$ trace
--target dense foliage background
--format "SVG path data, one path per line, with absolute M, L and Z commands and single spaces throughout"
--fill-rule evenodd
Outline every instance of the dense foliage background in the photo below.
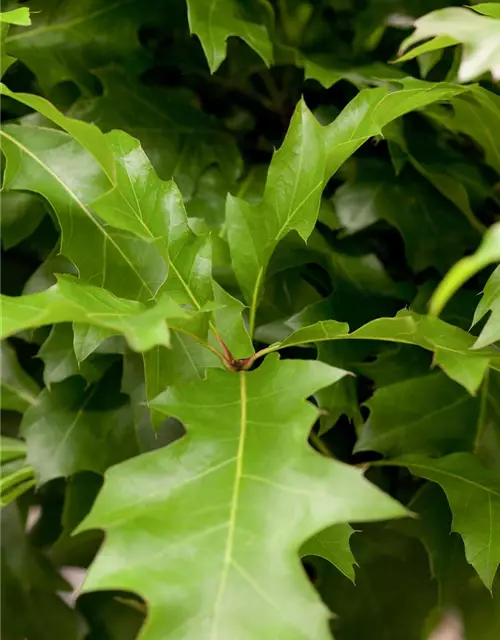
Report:
M 304 640 L 425 639 L 450 614 L 468 640 L 496 640 L 500 635 L 500 274 L 500 182 L 500 5 L 452 6 L 450 0 L 131 0 L 35 0 L 2 6 L 2 294 L 2 637 L 6 640 L 188 640 Z M 95 560 L 82 593 L 76 598 L 73 581 Z

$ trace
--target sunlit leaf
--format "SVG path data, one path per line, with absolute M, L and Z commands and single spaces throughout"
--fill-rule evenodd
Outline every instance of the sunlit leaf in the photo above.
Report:
M 301 570 L 297 555 L 303 541 L 329 524 L 403 516 L 406 510 L 366 482 L 358 470 L 319 456 L 304 444 L 317 411 L 303 400 L 312 393 L 342 377 L 345 373 L 317 362 L 283 361 L 271 357 L 256 371 L 249 373 L 209 372 L 207 379 L 167 391 L 154 402 L 156 408 L 179 418 L 187 425 L 188 435 L 174 444 L 116 467 L 107 474 L 106 484 L 82 528 L 104 528 L 107 532 L 105 546 L 92 567 L 85 589 L 131 589 L 148 598 L 149 616 L 142 633 L 145 639 L 177 634 L 182 627 L 185 637 L 236 635 L 242 637 L 285 634 L 291 638 L 328 638 L 327 616 Z M 139 518 L 149 543 L 139 549 L 132 531 Z M 177 594 L 173 600 L 171 591 L 165 592 L 164 583 L 175 573 Z M 166 466 L 171 470 L 167 478 L 163 472 Z

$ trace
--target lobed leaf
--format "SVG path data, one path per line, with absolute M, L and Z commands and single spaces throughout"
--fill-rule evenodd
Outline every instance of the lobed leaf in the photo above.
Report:
M 215 72 L 226 57 L 227 39 L 231 36 L 238 36 L 257 52 L 267 65 L 271 64 L 273 57 L 272 45 L 266 24 L 272 14 L 272 9 L 266 0 L 258 0 L 253 3 L 241 3 L 236 0 L 187 0 L 190 31 L 199 37 L 211 72 Z
M 364 480 L 359 470 L 320 456 L 306 446 L 307 433 L 318 412 L 304 398 L 339 379 L 346 373 L 318 362 L 290 360 L 281 362 L 273 355 L 255 371 L 236 374 L 210 369 L 206 379 L 168 390 L 152 403 L 156 409 L 179 418 L 187 425 L 188 435 L 166 448 L 145 455 L 113 468 L 107 475 L 104 488 L 80 529 L 105 528 L 106 541 L 88 576 L 85 589 L 131 589 L 148 599 L 149 616 L 142 632 L 143 639 L 208 637 L 273 638 L 284 634 L 289 638 L 328 638 L 326 614 L 301 570 L 297 555 L 303 541 L 329 524 L 404 516 L 405 509 Z M 135 535 L 138 522 L 148 541 L 146 546 Z M 164 588 L 175 576 L 176 590 Z
M 302 101 L 298 104 L 282 147 L 274 154 L 269 170 L 263 197 L 259 205 L 253 205 L 232 196 L 228 196 L 226 211 L 228 238 L 234 270 L 245 298 L 250 306 L 250 334 L 254 333 L 256 309 L 260 299 L 269 260 L 279 241 L 291 230 L 295 230 L 306 241 L 315 226 L 322 191 L 327 181 L 351 154 L 372 136 L 380 134 L 384 126 L 401 115 L 437 101 L 449 99 L 465 90 L 447 83 L 432 84 L 407 78 L 401 84 L 401 88 L 390 92 L 387 87 L 363 90 L 330 125 L 322 128 Z
M 429 13 L 415 21 L 415 32 L 404 41 L 399 49 L 402 54 L 413 44 L 434 36 L 433 46 L 447 46 L 460 42 L 464 44 L 458 76 L 461 82 L 468 82 L 490 70 L 495 80 L 500 77 L 500 28 L 499 15 L 488 11 L 488 4 L 495 8 L 494 3 L 483 3 L 484 10 L 477 12 L 470 8 L 450 7 Z M 417 47 L 400 58 L 400 62 L 410 59 L 422 53 L 422 47 Z
M 500 486 L 497 471 L 484 468 L 473 455 L 466 453 L 454 453 L 440 459 L 432 459 L 416 456 L 408 456 L 389 462 L 401 466 L 407 466 L 413 474 L 427 479 L 440 485 L 445 492 L 453 515 L 452 529 L 459 533 L 464 541 L 467 560 L 473 565 L 483 582 L 490 590 L 500 561 L 500 541 L 496 523 L 499 517 L 500 503 Z
M 488 367 L 500 369 L 499 355 L 494 348 L 471 351 L 475 338 L 461 329 L 430 316 L 423 316 L 402 309 L 394 318 L 378 318 L 351 333 L 347 324 L 332 320 L 320 321 L 313 325 L 298 330 L 282 341 L 271 346 L 269 351 L 314 342 L 349 339 L 380 340 L 416 345 L 434 352 L 434 362 L 442 368 L 448 376 L 463 386 L 472 394 L 476 392 Z
M 69 276 L 59 276 L 57 284 L 43 292 L 19 297 L 2 296 L 2 337 L 7 337 L 25 329 L 63 322 L 84 322 L 108 329 L 114 334 L 123 334 L 132 348 L 138 351 L 146 351 L 156 345 L 170 346 L 170 337 L 167 320 L 171 319 L 176 326 L 183 325 L 190 315 L 167 295 L 162 296 L 156 305 L 149 308 L 139 302 L 118 298 L 105 289 L 81 283 Z

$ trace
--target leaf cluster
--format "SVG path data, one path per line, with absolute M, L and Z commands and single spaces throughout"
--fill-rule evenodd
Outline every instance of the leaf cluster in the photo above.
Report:
M 374 640 L 425 640 L 451 621 L 471 640 L 496 640 L 500 633 L 500 193 L 500 12 L 493 2 L 464 7 L 446 0 L 173 0 L 169 1 L 31 0 L 5 3 L 0 18 L 2 53 L 2 221 L 1 377 L 2 635 L 6 640 L 229 640 Z

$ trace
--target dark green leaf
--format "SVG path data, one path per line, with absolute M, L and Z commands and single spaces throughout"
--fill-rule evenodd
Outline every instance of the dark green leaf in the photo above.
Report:
M 5 342 L 1 342 L 1 358 L 2 362 L 1 371 L 1 387 L 2 391 L 1 396 L 1 409 L 16 411 L 22 413 L 30 406 L 35 404 L 37 396 L 40 390 L 38 385 L 22 368 L 18 362 L 14 349 Z
M 370 410 L 370 415 L 356 446 L 356 450 L 373 450 L 389 455 L 399 455 L 416 452 L 428 453 L 432 455 L 449 453 L 459 450 L 469 450 L 472 446 L 477 431 L 480 409 L 480 401 L 472 397 L 461 387 L 441 373 L 433 374 L 397 383 L 378 389 L 373 396 L 366 404 Z
M 485 585 L 491 589 L 500 559 L 500 541 L 497 526 L 500 507 L 500 485 L 497 471 L 484 468 L 473 455 L 465 453 L 455 453 L 438 460 L 414 456 L 407 456 L 398 460 L 394 460 L 389 463 L 408 467 L 412 473 L 437 483 L 442 487 L 446 494 L 453 516 L 452 529 L 459 533 L 464 540 L 467 559 L 475 568 Z
M 93 387 L 86 387 L 85 381 L 79 377 L 71 377 L 60 383 L 53 384 L 50 390 L 45 389 L 39 396 L 36 404 L 25 412 L 22 423 L 22 432 L 28 444 L 28 462 L 35 470 L 37 481 L 42 484 L 54 478 L 70 475 L 83 470 L 89 470 L 101 473 L 110 466 L 137 453 L 137 445 L 129 408 L 125 396 L 118 395 L 106 377 Z

